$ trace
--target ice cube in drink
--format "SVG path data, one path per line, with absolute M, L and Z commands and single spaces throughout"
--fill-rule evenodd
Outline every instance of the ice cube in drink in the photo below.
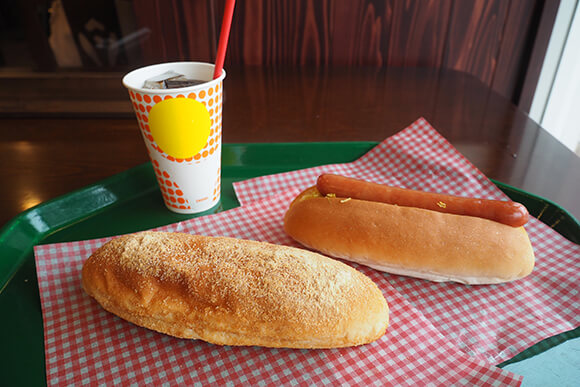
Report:
M 181 74 L 177 73 L 173 71 L 168 71 L 164 73 L 148 79 L 144 83 L 143 88 L 150 89 L 171 89 L 193 86 L 206 82 L 202 80 L 190 79 Z

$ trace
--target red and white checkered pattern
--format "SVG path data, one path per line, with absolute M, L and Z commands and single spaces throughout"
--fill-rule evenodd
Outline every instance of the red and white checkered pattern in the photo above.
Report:
M 425 385 L 520 385 L 522 378 L 507 371 L 496 368 L 461 351 L 439 331 L 390 284 L 387 276 L 370 268 L 358 267 L 381 288 L 391 308 L 391 324 L 385 336 L 373 343 L 360 347 L 324 350 L 304 350 L 217 346 L 200 341 L 178 339 L 135 326 L 105 311 L 82 291 L 80 283 L 82 264 L 91 253 L 109 238 L 95 240 L 36 246 L 35 253 L 44 323 L 47 380 L 49 386 L 74 385 L 150 384 L 155 385 L 229 384 L 234 385 Z M 207 235 L 219 235 L 266 241 L 279 244 L 296 245 L 284 234 L 282 219 L 288 204 L 299 191 L 295 189 L 271 198 L 231 210 L 159 228 L 159 230 L 186 232 Z
M 570 242 L 537 219 L 533 218 L 526 225 L 536 256 L 536 267 L 529 277 L 512 283 L 486 286 L 468 286 L 451 283 L 434 283 L 429 281 L 382 273 L 382 277 L 387 281 L 415 307 L 443 334 L 466 353 L 493 364 L 498 364 L 543 339 L 580 326 L 580 246 Z M 239 200 L 243 205 L 292 188 L 302 189 L 315 184 L 320 173 L 334 173 L 402 187 L 474 197 L 501 199 L 507 198 L 498 188 L 422 118 L 407 128 L 383 141 L 356 161 L 349 163 L 328 165 L 253 179 L 233 184 Z

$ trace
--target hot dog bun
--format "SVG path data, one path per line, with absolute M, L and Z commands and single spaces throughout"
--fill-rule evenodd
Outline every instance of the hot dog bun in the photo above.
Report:
M 522 278 L 530 274 L 534 266 L 534 254 L 528 235 L 523 227 L 513 227 L 482 218 L 444 213 L 424 209 L 360 200 L 323 197 L 314 186 L 303 192 L 294 200 L 286 213 L 284 221 L 285 232 L 303 245 L 331 256 L 357 262 L 385 272 L 421 278 L 434 281 L 453 281 L 468 284 L 489 284 L 506 282 Z
M 232 238 L 216 238 L 176 233 L 145 232 L 115 238 L 96 250 L 82 268 L 82 287 L 105 309 L 137 325 L 180 338 L 201 339 L 214 344 L 302 348 L 325 348 L 361 345 L 375 340 L 384 334 L 389 321 L 388 306 L 380 290 L 369 278 L 345 264 L 306 250 Z

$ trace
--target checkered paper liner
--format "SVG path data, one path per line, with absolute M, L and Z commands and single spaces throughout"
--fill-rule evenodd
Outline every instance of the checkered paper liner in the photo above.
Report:
M 436 283 L 419 279 L 382 273 L 383 277 L 431 322 L 443 334 L 466 353 L 493 364 L 501 363 L 541 340 L 580 326 L 580 246 L 569 241 L 537 219 L 531 218 L 525 227 L 530 237 L 536 257 L 536 265 L 532 274 L 524 279 L 505 284 L 481 286 L 468 286 L 452 283 Z M 235 183 L 234 188 L 240 202 L 244 205 L 292 188 L 302 189 L 314 185 L 320 173 L 334 173 L 397 186 L 456 195 L 494 199 L 507 199 L 506 195 L 462 155 L 422 117 L 402 131 L 386 139 L 354 162 L 328 165 L 262 177 Z
M 237 347 L 212 345 L 202 341 L 178 339 L 136 326 L 105 311 L 80 288 L 82 263 L 98 247 L 111 238 L 93 240 L 36 246 L 35 253 L 44 324 L 47 381 L 49 386 L 134 384 L 139 385 L 239 385 L 413 385 L 430 383 L 434 385 L 520 385 L 522 377 L 494 367 L 461 351 L 448 340 L 415 308 L 393 288 L 383 274 L 364 266 L 352 265 L 367 275 L 381 288 L 390 306 L 391 322 L 386 334 L 376 342 L 358 347 L 322 350 L 273 349 L 257 347 Z M 185 232 L 195 234 L 228 236 L 297 246 L 283 231 L 282 219 L 288 203 L 299 191 L 294 189 L 284 194 L 235 209 L 163 227 L 157 230 Z

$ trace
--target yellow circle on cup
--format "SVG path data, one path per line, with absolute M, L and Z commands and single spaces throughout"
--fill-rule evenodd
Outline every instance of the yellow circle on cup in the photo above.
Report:
M 151 133 L 156 143 L 165 153 L 176 158 L 183 159 L 192 157 L 205 147 L 210 134 L 210 116 L 205 106 L 201 103 L 193 99 L 187 98 L 175 98 L 161 101 L 153 106 L 149 114 L 149 124 Z

